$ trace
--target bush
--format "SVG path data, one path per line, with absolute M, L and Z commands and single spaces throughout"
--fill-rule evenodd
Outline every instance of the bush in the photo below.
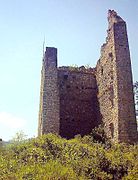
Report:
M 63 179 L 70 179 L 75 180 L 80 179 L 84 180 L 90 179 L 97 180 L 108 180 L 112 179 L 116 180 L 125 179 L 137 179 L 138 159 L 138 147 L 136 144 L 135 146 L 122 144 L 114 144 L 107 148 L 105 148 L 104 140 L 105 138 L 98 140 L 98 142 L 94 139 L 92 135 L 85 136 L 82 138 L 81 136 L 77 136 L 73 139 L 69 140 L 64 139 L 58 136 L 52 134 L 48 134 L 40 137 L 17 143 L 0 148 L 0 179 L 6 180 L 7 179 L 12 180 L 29 179 L 33 180 L 46 179 L 52 180 Z

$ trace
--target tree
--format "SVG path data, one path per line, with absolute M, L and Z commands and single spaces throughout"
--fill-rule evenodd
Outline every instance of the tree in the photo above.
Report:
M 22 142 L 23 141 L 27 139 L 27 135 L 24 135 L 26 134 L 22 131 L 19 131 L 19 133 L 18 131 L 12 139 L 11 142 L 16 143 Z

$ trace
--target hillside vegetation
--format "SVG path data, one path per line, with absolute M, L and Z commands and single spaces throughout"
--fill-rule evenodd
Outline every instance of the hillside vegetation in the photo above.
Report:
M 74 139 L 68 140 L 62 138 L 58 136 L 51 134 L 45 135 L 41 137 L 28 140 L 21 141 L 15 141 L 11 144 L 0 148 L 0 179 L 3 180 L 85 180 L 89 179 L 96 180 L 108 180 L 112 179 L 117 180 L 138 180 L 138 145 L 112 144 L 108 141 L 107 141 L 103 135 L 101 137 L 102 131 L 99 133 L 93 133 L 87 136 L 81 137 L 78 134 Z

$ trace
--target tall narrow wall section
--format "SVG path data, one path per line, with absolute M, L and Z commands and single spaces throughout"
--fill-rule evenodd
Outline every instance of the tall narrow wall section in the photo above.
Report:
M 137 141 L 137 129 L 135 111 L 134 104 L 133 87 L 130 56 L 128 40 L 127 35 L 126 24 L 124 20 L 119 16 L 117 14 L 114 10 L 109 10 L 108 17 L 109 27 L 108 27 L 106 43 L 102 46 L 101 51 L 101 55 L 100 59 L 97 64 L 97 75 L 98 97 L 100 106 L 100 110 L 104 124 L 105 124 L 105 130 L 107 134 L 113 141 L 120 142 L 129 142 L 129 143 Z
M 47 47 L 46 50 L 43 61 L 43 64 L 41 74 L 41 81 L 40 100 L 39 115 L 38 134 L 40 135 L 48 133 L 59 133 L 59 94 L 58 81 L 57 62 L 57 49 L 55 48 L 51 48 Z

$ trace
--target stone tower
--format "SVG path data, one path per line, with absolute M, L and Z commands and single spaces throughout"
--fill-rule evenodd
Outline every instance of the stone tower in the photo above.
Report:
M 84 135 L 90 133 L 92 128 L 97 127 L 100 123 L 104 123 L 104 128 L 107 135 L 113 142 L 121 142 L 132 143 L 136 142 L 138 137 L 134 102 L 133 89 L 130 54 L 126 26 L 125 21 L 113 10 L 108 10 L 108 26 L 106 43 L 102 45 L 100 58 L 97 63 L 96 68 L 85 68 L 84 66 L 73 68 L 75 67 L 57 67 L 57 48 L 46 48 L 46 51 L 44 55 L 41 76 L 40 108 L 39 111 L 39 121 L 38 134 L 40 135 L 51 132 L 59 134 L 63 137 L 68 138 L 72 138 L 78 134 Z
M 38 134 L 40 135 L 51 132 L 52 133 L 59 133 L 59 95 L 58 82 L 57 63 L 57 49 L 55 48 L 51 48 L 47 47 L 43 58 L 43 62 L 41 74 L 41 81 L 40 100 L 39 115 L 39 119 Z

